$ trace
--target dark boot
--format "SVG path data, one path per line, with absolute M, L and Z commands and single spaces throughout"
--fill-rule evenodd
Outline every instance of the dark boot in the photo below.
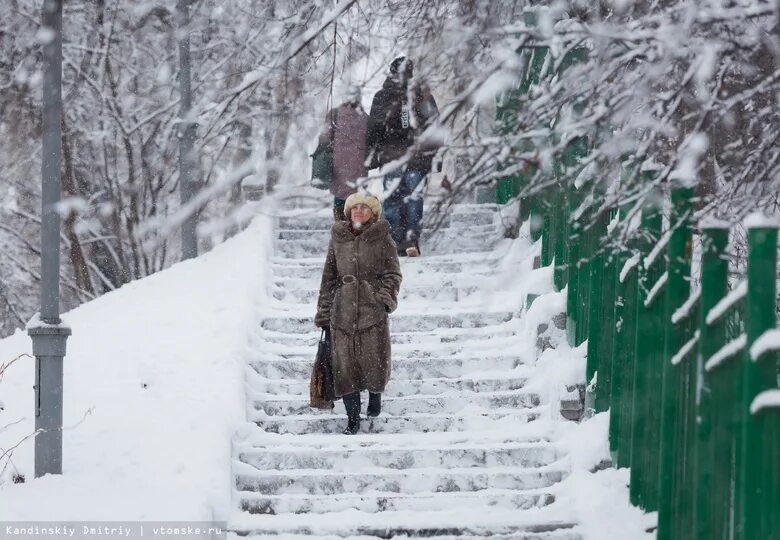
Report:
M 352 392 L 354 393 L 343 396 L 343 399 L 348 418 L 348 424 L 343 433 L 353 435 L 359 432 L 360 424 L 361 397 L 359 392 Z
M 381 393 L 377 393 L 369 392 L 369 403 L 367 409 L 367 417 L 376 417 L 380 415 L 381 409 Z

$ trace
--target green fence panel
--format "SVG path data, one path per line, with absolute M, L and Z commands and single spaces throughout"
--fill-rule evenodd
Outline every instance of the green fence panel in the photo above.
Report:
M 581 284 L 581 269 L 579 265 L 583 233 L 581 223 L 572 217 L 580 202 L 580 195 L 574 187 L 570 186 L 567 191 L 567 215 L 568 245 L 567 264 L 568 272 L 567 295 L 567 322 L 566 326 L 567 340 L 570 346 L 580 345 L 576 341 L 579 310 L 577 305 L 580 297 L 579 291 Z
M 662 303 L 651 294 L 662 273 L 662 265 L 654 263 L 646 269 L 647 257 L 660 238 L 662 226 L 662 215 L 657 207 L 649 205 L 643 210 L 638 243 L 640 258 L 638 262 L 639 274 L 639 283 L 637 299 L 637 332 L 634 350 L 635 360 L 633 391 L 633 414 L 631 428 L 632 459 L 630 477 L 630 494 L 632 503 L 646 510 L 655 510 L 657 506 L 657 466 L 660 425 L 656 398 L 659 394 L 660 364 L 663 352 Z
M 633 462 L 632 447 L 634 380 L 634 373 L 636 365 L 636 346 L 638 322 L 638 270 L 633 253 L 629 253 L 619 275 L 622 280 L 621 288 L 622 294 L 617 315 L 621 330 L 616 336 L 613 346 L 615 362 L 621 368 L 618 383 L 621 389 L 617 403 L 620 409 L 619 418 L 618 449 L 617 467 L 631 467 Z
M 601 325 L 604 330 L 599 342 L 598 381 L 595 408 L 596 412 L 604 412 L 612 409 L 612 385 L 614 354 L 613 344 L 615 339 L 616 329 L 615 307 L 617 300 L 615 283 L 618 276 L 617 255 L 610 247 L 610 239 L 609 238 L 603 247 L 604 269 L 602 279 L 602 296 Z M 614 218 L 616 211 L 611 211 L 604 216 L 607 224 Z
M 557 205 L 554 211 L 556 215 L 556 221 L 557 232 L 554 241 L 554 273 L 553 277 L 555 290 L 560 292 L 566 286 L 568 279 L 568 243 L 569 237 L 568 214 L 568 204 L 566 195 L 566 191 L 559 186 Z
M 542 236 L 542 242 L 540 258 L 542 268 L 553 264 L 554 256 L 554 248 L 555 236 L 557 232 L 556 212 L 555 211 L 557 204 L 557 190 L 551 188 L 546 191 L 542 204 L 543 212 L 543 224 L 544 232 Z
M 756 357 L 749 351 L 748 357 L 741 365 L 743 374 L 740 392 L 741 459 L 738 467 L 736 537 L 745 540 L 777 538 L 778 529 L 769 529 L 779 508 L 770 504 L 776 500 L 778 486 L 773 481 L 772 472 L 777 467 L 778 454 L 769 454 L 766 446 L 774 437 L 777 426 L 771 422 L 771 414 L 751 414 L 749 405 L 758 394 L 766 390 L 777 388 L 777 355 L 772 351 Z M 748 227 L 748 243 L 747 288 L 745 323 L 748 347 L 776 324 L 776 302 L 777 228 L 764 224 Z
M 609 408 L 611 385 L 611 349 L 614 330 L 614 292 L 613 281 L 609 279 L 611 268 L 610 254 L 606 249 L 607 231 L 610 213 L 604 212 L 594 218 L 591 229 L 591 248 L 593 252 L 590 263 L 590 297 L 588 305 L 590 309 L 588 319 L 586 380 L 588 381 L 588 392 L 586 398 L 586 409 L 591 413 L 605 412 Z
M 673 324 L 672 319 L 690 296 L 690 280 L 692 256 L 692 236 L 691 217 L 694 192 L 692 188 L 679 188 L 672 190 L 671 196 L 670 233 L 667 252 L 668 264 L 668 279 L 666 287 L 666 303 L 664 315 L 665 332 L 662 377 L 661 437 L 659 459 L 659 512 L 657 536 L 658 540 L 671 540 L 677 538 L 691 538 L 692 528 L 685 529 L 692 519 L 689 512 L 690 504 L 686 505 L 683 496 L 684 483 L 693 479 L 686 479 L 685 433 L 686 423 L 686 400 L 689 389 L 687 359 L 680 359 L 673 364 L 671 360 L 692 337 L 688 317 Z
M 611 255 L 614 262 L 615 271 L 612 276 L 612 283 L 607 285 L 613 287 L 615 300 L 613 309 L 614 331 L 613 335 L 611 356 L 612 360 L 612 368 L 610 398 L 611 404 L 609 426 L 609 448 L 613 465 L 618 468 L 627 466 L 624 452 L 621 447 L 623 401 L 625 372 L 626 368 L 625 363 L 626 359 L 624 334 L 625 330 L 625 303 L 626 289 L 625 284 L 621 278 L 621 271 L 629 257 L 627 252 L 617 248 Z
M 694 539 L 716 538 L 716 513 L 718 494 L 714 493 L 716 485 L 714 466 L 716 462 L 715 453 L 724 449 L 716 449 L 713 432 L 715 398 L 713 394 L 712 377 L 705 368 L 706 362 L 726 344 L 725 321 L 721 319 L 717 324 L 709 325 L 705 322 L 710 310 L 726 295 L 728 282 L 728 262 L 725 256 L 728 240 L 728 229 L 719 227 L 705 227 L 702 231 L 701 293 L 700 317 L 699 326 L 700 337 L 697 358 L 697 413 L 695 463 L 695 480 Z
M 759 522 L 749 528 L 748 532 L 755 532 L 757 538 L 764 540 L 777 538 L 780 530 L 780 459 L 776 459 L 780 454 L 780 406 L 762 408 L 754 413 L 753 418 L 765 427 L 763 442 L 761 449 L 766 466 L 763 476 L 765 480 L 765 491 L 761 499 L 762 508 L 758 509 Z
M 518 127 L 518 117 L 521 113 L 521 99 L 529 90 L 532 85 L 538 84 L 548 51 L 548 47 L 534 47 L 530 53 L 526 70 L 517 88 L 505 94 L 497 105 L 497 118 L 500 131 L 507 133 L 515 132 Z M 500 204 L 505 204 L 517 197 L 523 187 L 527 186 L 535 171 L 529 171 L 508 176 L 498 180 L 496 188 L 496 201 Z M 521 203 L 521 221 L 528 219 L 533 211 L 534 201 L 524 207 Z M 521 152 L 529 151 L 534 148 L 530 142 L 516 151 Z M 532 25 L 536 22 L 532 20 L 527 23 Z

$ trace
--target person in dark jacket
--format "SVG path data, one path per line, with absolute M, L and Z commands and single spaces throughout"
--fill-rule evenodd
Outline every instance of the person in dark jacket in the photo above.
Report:
M 388 314 L 396 309 L 398 292 L 402 278 L 395 243 L 391 237 L 389 224 L 381 218 L 382 206 L 377 197 L 356 193 L 347 198 L 344 211 L 349 221 L 336 221 L 333 225 L 320 287 L 315 320 L 315 325 L 330 331 L 335 396 L 343 398 L 348 417 L 348 424 L 344 434 L 355 434 L 360 428 L 361 391 L 369 391 L 368 417 L 379 416 L 381 407 L 381 395 L 390 377 L 391 347 Z
M 361 92 L 359 87 L 352 86 L 348 89 L 344 102 L 334 110 L 329 111 L 326 116 L 325 125 L 319 137 L 319 142 L 325 144 L 332 140 L 333 158 L 333 174 L 330 190 L 334 197 L 334 220 L 345 220 L 344 211 L 344 203 L 349 196 L 357 191 L 357 180 L 366 177 L 366 137 L 368 117 L 361 105 Z
M 367 148 L 369 168 L 377 168 L 398 160 L 399 165 L 384 176 L 384 190 L 390 193 L 384 201 L 384 213 L 392 229 L 392 235 L 398 247 L 399 255 L 416 256 L 420 254 L 419 243 L 423 213 L 423 200 L 422 193 L 429 175 L 433 158 L 440 144 L 430 130 L 426 132 L 435 122 L 438 116 L 438 108 L 429 88 L 424 84 L 412 84 L 413 72 L 413 62 L 405 57 L 398 57 L 391 63 L 388 76 L 382 88 L 374 96 L 368 120 Z

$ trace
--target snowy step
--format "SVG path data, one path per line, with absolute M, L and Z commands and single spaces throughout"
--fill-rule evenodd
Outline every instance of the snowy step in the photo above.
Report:
M 329 495 L 344 493 L 383 492 L 395 493 L 472 492 L 489 489 L 507 489 L 520 490 L 546 488 L 562 480 L 564 474 L 561 470 L 514 467 L 493 467 L 491 468 L 456 468 L 444 469 L 432 468 L 368 470 L 352 471 L 333 471 L 311 470 L 289 471 L 268 471 L 251 474 L 240 473 L 236 475 L 236 489 L 240 491 L 254 491 L 269 495 L 292 494 Z
M 476 378 L 472 377 L 462 378 L 452 378 L 442 377 L 428 378 L 410 377 L 406 380 L 398 378 L 399 372 L 394 362 L 393 369 L 393 376 L 387 386 L 383 395 L 387 397 L 409 396 L 422 394 L 433 395 L 452 391 L 475 392 L 496 392 L 523 389 L 527 379 L 520 376 L 496 378 Z M 274 394 L 308 395 L 309 389 L 309 380 L 273 379 L 262 377 L 253 371 L 248 373 L 249 385 L 253 391 Z
M 520 540 L 579 540 L 581 536 L 575 526 L 569 521 L 562 520 L 560 511 L 554 511 L 553 506 L 548 508 L 531 509 L 526 512 L 501 509 L 487 509 L 482 512 L 465 512 L 459 507 L 449 510 L 419 512 L 409 511 L 362 512 L 346 512 L 334 514 L 307 513 L 297 514 L 261 515 L 246 513 L 232 519 L 230 528 L 241 537 L 247 537 L 253 540 L 277 538 L 288 540 L 301 540 L 315 536 L 319 539 L 335 540 L 342 539 L 359 540 L 425 538 L 432 540 Z
M 510 421 L 516 424 L 530 423 L 540 417 L 541 411 L 532 409 L 517 410 L 509 409 L 460 415 L 446 414 L 425 414 L 415 413 L 402 416 L 389 416 L 385 414 L 361 422 L 360 431 L 364 433 L 380 433 L 389 434 L 393 433 L 465 431 L 485 428 L 495 421 Z M 324 411 L 306 415 L 302 414 L 283 417 L 266 415 L 261 411 L 248 412 L 248 420 L 254 422 L 267 432 L 283 434 L 341 433 L 346 426 L 346 417 Z
M 423 256 L 429 255 L 463 253 L 489 252 L 500 239 L 494 234 L 478 236 L 467 236 L 452 238 L 433 239 L 428 242 L 424 238 L 421 242 L 421 249 Z M 307 242 L 287 240 L 276 240 L 274 247 L 274 254 L 283 259 L 295 259 L 313 257 L 324 257 L 327 251 L 328 242 Z
M 331 237 L 330 224 L 327 228 L 317 229 L 309 229 L 281 228 L 276 231 L 276 240 L 287 240 L 310 243 L 317 243 L 327 245 Z M 424 230 L 422 236 L 423 241 L 434 240 L 440 237 L 463 238 L 485 235 L 497 235 L 498 233 L 494 225 L 489 225 L 472 227 L 463 226 L 456 228 L 441 228 L 435 231 L 428 231 Z
M 391 493 L 351 495 L 321 495 L 317 496 L 301 495 L 287 495 L 275 496 L 246 493 L 241 494 L 241 509 L 254 514 L 307 513 L 324 513 L 354 510 L 365 512 L 406 511 L 433 511 L 443 508 L 462 508 L 469 511 L 493 509 L 522 510 L 541 507 L 551 504 L 555 499 L 552 494 L 536 491 L 520 491 L 495 489 L 486 493 L 480 492 L 420 494 L 404 495 Z
M 406 359 L 418 362 L 422 365 L 433 366 L 423 361 L 439 358 L 451 358 L 457 360 L 482 355 L 487 358 L 510 356 L 519 357 L 519 363 L 533 364 L 532 351 L 523 341 L 521 336 L 497 337 L 491 339 L 465 339 L 457 342 L 405 343 L 396 344 L 392 346 L 393 365 L 399 359 Z M 311 346 L 294 346 L 264 341 L 260 341 L 248 355 L 250 363 L 256 360 L 270 360 L 285 358 L 312 363 L 317 350 Z M 435 375 L 431 372 L 426 377 L 436 377 L 445 375 Z M 454 376 L 461 376 L 471 372 L 464 372 Z M 268 374 L 269 378 L 279 378 Z
M 391 361 L 391 384 L 395 381 L 421 380 L 435 378 L 460 378 L 472 374 L 479 374 L 487 372 L 512 370 L 524 364 L 522 357 L 515 355 L 478 357 L 472 356 L 462 357 L 452 356 L 424 358 L 396 356 Z M 287 379 L 293 381 L 309 381 L 314 361 L 314 351 L 307 356 L 291 356 L 286 358 L 263 356 L 248 362 L 254 371 L 265 378 L 274 379 Z
M 313 536 L 309 534 L 291 534 L 285 531 L 274 531 L 269 533 L 266 529 L 245 529 L 236 534 L 235 527 L 228 530 L 228 540 L 310 540 L 315 537 L 319 540 L 385 540 L 389 538 L 409 539 L 418 538 L 424 538 L 428 540 L 484 540 L 488 538 L 492 540 L 582 540 L 582 536 L 574 526 L 566 523 L 566 528 L 559 528 L 553 531 L 533 532 L 519 530 L 513 533 L 499 534 L 480 530 L 483 534 L 479 536 L 475 536 L 472 531 L 453 531 L 452 528 L 411 530 L 407 528 L 399 529 L 390 529 L 362 530 L 360 536 L 354 536 L 349 531 L 338 535 L 324 535 L 317 533 Z
M 475 293 L 479 288 L 475 286 L 469 287 L 443 287 L 402 287 L 398 296 L 398 302 L 417 299 L 422 299 L 443 302 L 455 302 Z M 319 294 L 319 289 L 298 289 L 280 288 L 273 291 L 273 295 L 276 299 L 294 303 L 315 305 Z
M 327 215 L 306 216 L 296 217 L 288 216 L 278 218 L 277 225 L 277 230 L 313 231 L 322 230 L 329 230 L 334 222 L 334 218 L 332 214 Z M 450 217 L 447 216 L 442 219 L 423 219 L 423 230 L 430 230 L 435 224 L 440 229 L 449 228 L 452 222 Z M 464 216 L 460 216 L 455 220 L 456 226 L 464 227 L 470 224 Z M 488 213 L 483 213 L 485 214 L 478 217 L 477 221 L 484 225 L 492 223 L 489 219 Z
M 424 209 L 423 230 L 428 229 L 436 225 L 440 228 L 455 227 L 477 227 L 494 224 L 497 219 L 496 208 L 460 208 L 456 206 L 451 209 L 443 210 L 444 216 L 434 215 L 430 210 Z M 305 214 L 298 216 L 286 216 L 278 218 L 277 229 L 300 230 L 329 230 L 334 221 L 333 214 Z
M 557 458 L 557 453 L 552 445 L 545 443 L 514 442 L 486 444 L 468 443 L 453 444 L 445 446 L 394 446 L 387 440 L 383 445 L 376 444 L 368 446 L 340 448 L 285 447 L 278 449 L 273 446 L 255 447 L 240 452 L 237 459 L 260 470 L 319 469 L 346 471 L 353 471 L 359 467 L 377 467 L 393 469 L 425 468 L 436 467 L 451 468 L 509 466 L 517 466 L 525 468 L 551 465 Z
M 482 274 L 486 275 L 493 272 L 495 268 L 496 261 L 489 257 L 473 260 L 451 260 L 446 258 L 419 257 L 415 258 L 400 257 L 401 271 L 405 278 L 415 273 L 427 275 L 443 273 L 451 274 L 470 275 Z M 316 280 L 318 284 L 322 274 L 324 262 L 324 252 L 321 258 L 310 260 L 301 260 L 294 262 L 289 259 L 280 259 L 273 264 L 273 272 L 275 276 L 282 277 L 299 278 Z
M 465 341 L 478 341 L 515 336 L 515 331 L 511 329 L 506 329 L 491 331 L 475 331 L 466 329 L 457 331 L 421 332 L 393 332 L 390 337 L 392 344 L 414 344 L 419 345 L 428 344 L 457 343 Z M 315 348 L 320 339 L 322 331 L 317 331 L 306 334 L 296 334 L 281 332 L 274 332 L 261 330 L 256 333 L 256 337 L 267 343 L 283 344 L 292 347 L 299 347 L 303 346 Z
M 443 288 L 447 287 L 460 288 L 485 287 L 488 283 L 490 272 L 487 268 L 469 273 L 462 272 L 458 273 L 424 272 L 419 266 L 410 270 L 402 264 L 403 279 L 401 287 L 401 294 L 407 288 Z M 278 275 L 274 276 L 273 287 L 290 291 L 308 289 L 318 290 L 320 286 L 322 267 L 318 265 L 310 277 L 301 277 L 288 275 L 295 267 L 280 266 Z
M 423 314 L 416 315 L 394 314 L 390 316 L 390 332 L 430 332 L 437 329 L 448 328 L 482 328 L 507 322 L 514 318 L 514 313 L 509 311 L 501 311 L 497 312 L 486 312 Z M 268 317 L 262 321 L 261 328 L 271 331 L 303 334 L 311 332 L 314 326 L 313 314 L 308 316 Z
M 538 394 L 519 391 L 508 392 L 456 393 L 433 396 L 420 395 L 396 397 L 384 397 L 382 404 L 382 412 L 392 416 L 401 416 L 413 413 L 437 413 L 450 412 L 454 413 L 470 407 L 517 409 L 538 407 L 541 401 Z M 283 397 L 269 395 L 254 395 L 254 408 L 270 416 L 311 414 L 312 410 L 309 405 L 308 395 Z M 343 403 L 339 399 L 334 410 L 334 414 L 346 414 Z

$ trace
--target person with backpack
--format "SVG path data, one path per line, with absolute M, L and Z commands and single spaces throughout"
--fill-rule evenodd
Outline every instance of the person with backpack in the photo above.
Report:
M 418 256 L 420 252 L 419 240 L 421 232 L 423 212 L 423 190 L 430 172 L 433 158 L 440 145 L 431 132 L 425 133 L 435 122 L 438 116 L 438 108 L 429 88 L 423 83 L 413 84 L 413 62 L 402 56 L 393 60 L 389 69 L 389 74 L 382 87 L 374 96 L 368 120 L 367 135 L 368 168 L 373 169 L 398 161 L 398 166 L 386 173 L 383 180 L 386 197 L 383 205 L 385 217 L 390 224 L 399 255 Z
M 336 108 L 328 111 L 325 120 L 325 125 L 319 137 L 319 144 L 330 144 L 332 151 L 332 179 L 330 185 L 330 192 L 334 197 L 333 212 L 335 221 L 345 220 L 344 211 L 344 205 L 347 198 L 357 191 L 358 179 L 366 177 L 367 172 L 365 164 L 366 158 L 366 139 L 368 116 L 362 107 L 361 102 L 362 97 L 360 88 L 352 85 L 347 91 L 344 102 Z

